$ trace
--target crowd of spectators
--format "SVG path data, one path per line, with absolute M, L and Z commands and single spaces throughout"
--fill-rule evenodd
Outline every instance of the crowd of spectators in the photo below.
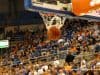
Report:
M 13 33 L 10 32 L 10 35 L 16 34 L 20 34 L 19 33 L 23 36 L 23 40 L 18 43 L 13 47 L 10 48 L 11 52 L 8 54 L 6 53 L 1 57 L 0 62 L 1 62 L 0 67 L 0 75 L 99 75 L 100 73 L 100 53 L 99 55 L 100 49 L 100 38 L 99 33 L 100 35 L 99 29 L 99 25 L 98 25 L 95 23 L 91 24 L 87 22 L 81 20 L 77 20 L 76 19 L 72 20 L 66 20 L 66 22 L 64 26 L 62 28 L 62 34 L 60 39 L 54 41 L 54 40 L 49 41 L 45 39 L 47 38 L 46 33 L 46 29 L 44 28 L 43 30 L 35 32 L 31 32 L 27 30 Z

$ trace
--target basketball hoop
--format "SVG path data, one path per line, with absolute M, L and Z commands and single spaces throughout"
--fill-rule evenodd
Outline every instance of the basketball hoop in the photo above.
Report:
M 41 17 L 43 18 L 43 22 L 44 22 L 47 30 L 48 40 L 56 40 L 60 38 L 61 34 L 61 30 L 60 30 L 62 26 L 63 26 L 66 19 L 66 16 L 54 15 L 56 14 L 50 13 L 40 13 Z
M 42 16 L 54 16 L 54 14 L 52 13 L 41 13 Z

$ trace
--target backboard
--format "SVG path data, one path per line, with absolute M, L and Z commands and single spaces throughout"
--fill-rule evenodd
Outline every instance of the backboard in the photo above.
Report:
M 70 15 L 73 15 L 73 13 L 71 13 L 71 9 L 72 9 L 70 1 L 72 0 L 66 1 L 68 0 L 24 0 L 24 5 L 26 10 L 32 11 L 43 12 L 49 12 L 47 13 L 51 12 L 49 13 L 54 13 L 62 15 L 68 15 L 66 14 Z
M 98 18 L 100 18 L 100 4 L 100 0 L 79 0 L 81 1 L 77 0 L 24 0 L 24 5 L 25 9 L 29 11 L 33 11 L 41 13 L 53 13 L 54 14 L 61 15 L 69 17 L 75 17 L 75 14 L 76 15 L 80 17 L 83 16 L 91 16 L 92 18 L 91 19 L 95 17 L 95 19 Z M 83 6 L 84 3 L 86 7 L 90 7 L 88 8 L 84 8 L 84 4 Z M 81 7 L 80 5 L 81 3 Z M 97 9 L 98 7 L 99 9 Z M 87 11 L 84 11 L 85 10 Z

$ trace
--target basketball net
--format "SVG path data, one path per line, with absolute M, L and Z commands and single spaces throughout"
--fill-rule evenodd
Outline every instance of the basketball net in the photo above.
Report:
M 47 31 L 47 35 L 50 37 L 49 40 L 56 40 L 60 38 L 60 36 L 59 36 L 61 32 L 60 30 L 63 25 L 64 25 L 66 18 L 66 16 L 57 15 L 50 13 L 40 13 L 41 16 L 46 27 Z
M 40 13 L 41 16 L 45 25 L 46 25 L 46 29 L 48 29 L 53 26 L 55 26 L 59 29 L 64 25 L 66 18 L 65 16 L 61 16 L 50 13 Z

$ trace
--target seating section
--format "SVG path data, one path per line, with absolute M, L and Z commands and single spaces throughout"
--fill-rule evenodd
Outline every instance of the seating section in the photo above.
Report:
M 23 69 L 25 69 L 25 74 L 26 73 L 40 73 L 40 69 L 42 71 L 41 74 L 35 74 L 38 75 L 45 75 L 44 73 L 46 72 L 51 74 L 52 75 L 56 75 L 52 73 L 54 73 L 58 74 L 58 75 L 63 72 L 65 74 L 63 75 L 67 75 L 67 73 L 70 75 L 70 73 L 75 73 L 76 75 L 81 74 L 79 75 L 83 75 L 91 69 L 92 69 L 93 74 L 95 71 L 98 73 L 98 66 L 100 61 L 99 54 L 100 50 L 97 48 L 100 46 L 99 43 L 100 38 L 99 33 L 100 35 L 99 29 L 99 25 L 98 25 L 95 23 L 89 23 L 89 22 L 85 20 L 75 19 L 67 19 L 65 25 L 61 28 L 62 34 L 60 39 L 56 40 L 47 41 L 47 37 L 45 27 L 44 27 L 42 31 L 41 29 L 34 32 L 26 31 L 19 30 L 19 31 L 15 33 L 7 32 L 6 37 L 10 35 L 11 39 L 15 37 L 22 37 L 19 42 L 16 38 L 16 42 L 15 46 L 12 46 L 13 44 L 11 46 L 8 50 L 9 52 L 10 53 L 6 52 L 2 55 L 0 62 L 1 60 L 1 64 L 0 65 L 5 68 L 6 68 L 5 70 L 11 71 L 8 69 L 10 65 L 10 67 L 16 71 L 13 71 L 13 72 L 20 75 L 23 75 L 19 73 L 21 69 L 21 73 L 24 72 Z M 13 40 L 10 40 L 10 42 L 13 42 Z M 45 66 L 45 70 L 44 68 L 41 68 Z M 17 72 L 16 70 L 17 68 L 18 70 Z M 95 74 L 98 75 L 100 75 L 99 74 Z M 53 72 L 48 72 L 51 71 Z M 2 69 L 1 71 L 3 71 Z M 73 75 L 75 74 L 71 74 Z M 35 70 L 32 70 L 33 69 Z

